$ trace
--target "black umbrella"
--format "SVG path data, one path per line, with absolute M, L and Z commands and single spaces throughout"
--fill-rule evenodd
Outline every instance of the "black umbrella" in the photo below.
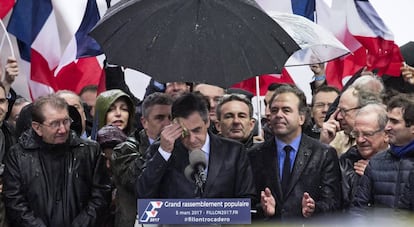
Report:
M 414 42 L 412 41 L 409 42 L 400 47 L 401 53 L 404 59 L 404 60 L 408 65 L 413 66 L 414 66 Z
M 208 83 L 226 87 L 251 76 L 272 73 L 280 73 L 286 61 L 294 52 L 300 48 L 295 42 L 277 23 L 258 7 L 254 1 L 246 0 L 133 0 L 121 2 L 109 9 L 107 13 L 98 23 L 90 34 L 101 44 L 109 63 L 130 67 L 145 73 L 162 82 L 175 81 L 191 81 Z

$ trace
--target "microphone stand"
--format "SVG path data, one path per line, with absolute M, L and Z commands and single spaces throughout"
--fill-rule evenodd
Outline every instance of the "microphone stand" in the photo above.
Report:
M 197 198 L 202 198 L 202 197 L 204 190 L 204 184 L 202 180 L 198 174 L 194 174 L 195 181 L 196 187 L 197 185 L 195 192 Z

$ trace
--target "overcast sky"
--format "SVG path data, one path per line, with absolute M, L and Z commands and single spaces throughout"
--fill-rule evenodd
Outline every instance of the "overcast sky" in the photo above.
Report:
M 412 21 L 414 21 L 414 0 L 369 0 L 377 12 L 384 22 L 388 27 L 394 34 L 395 38 L 395 42 L 400 46 L 408 42 L 414 40 L 414 28 L 412 25 Z M 332 0 L 324 0 L 330 5 Z
M 394 34 L 396 43 L 401 46 L 409 41 L 414 41 L 414 27 L 411 25 L 414 20 L 414 0 L 370 0 L 371 3 L 385 23 Z

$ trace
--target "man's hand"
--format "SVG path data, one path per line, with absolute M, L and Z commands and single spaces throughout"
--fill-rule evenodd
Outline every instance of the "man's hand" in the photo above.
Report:
M 261 191 L 261 206 L 263 210 L 265 215 L 269 217 L 274 215 L 275 214 L 276 204 L 275 198 L 273 196 L 270 189 L 267 186 L 264 191 Z
M 357 174 L 361 176 L 364 175 L 364 172 L 369 162 L 369 160 L 367 160 L 361 159 L 354 163 L 354 169 Z
M 13 57 L 9 57 L 7 60 L 6 66 L 5 67 L 6 71 L 4 81 L 9 84 L 11 85 L 15 80 L 15 77 L 17 77 L 19 73 L 19 69 L 18 67 L 17 60 Z
M 404 63 L 403 64 L 400 68 L 401 74 L 403 78 L 407 83 L 414 84 L 414 68 Z
M 171 124 L 165 127 L 162 131 L 160 137 L 160 147 L 165 151 L 170 153 L 173 151 L 175 140 L 181 137 L 182 135 L 183 129 L 179 123 L 174 122 L 174 123 Z
M 310 217 L 313 214 L 315 210 L 315 201 L 310 197 L 309 193 L 305 192 L 303 195 L 302 202 L 302 215 L 306 218 Z
M 323 143 L 327 144 L 331 143 L 334 139 L 336 135 L 337 132 L 341 130 L 339 122 L 335 119 L 339 112 L 339 109 L 337 109 L 329 118 L 326 122 L 324 122 L 321 130 L 320 137 L 320 141 Z

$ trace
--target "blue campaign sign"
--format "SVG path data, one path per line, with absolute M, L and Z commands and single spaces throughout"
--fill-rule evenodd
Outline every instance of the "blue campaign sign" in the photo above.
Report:
M 224 199 L 138 199 L 138 214 L 137 216 L 139 224 L 251 224 L 250 206 L 251 202 L 250 199 L 243 198 L 229 199 Z

